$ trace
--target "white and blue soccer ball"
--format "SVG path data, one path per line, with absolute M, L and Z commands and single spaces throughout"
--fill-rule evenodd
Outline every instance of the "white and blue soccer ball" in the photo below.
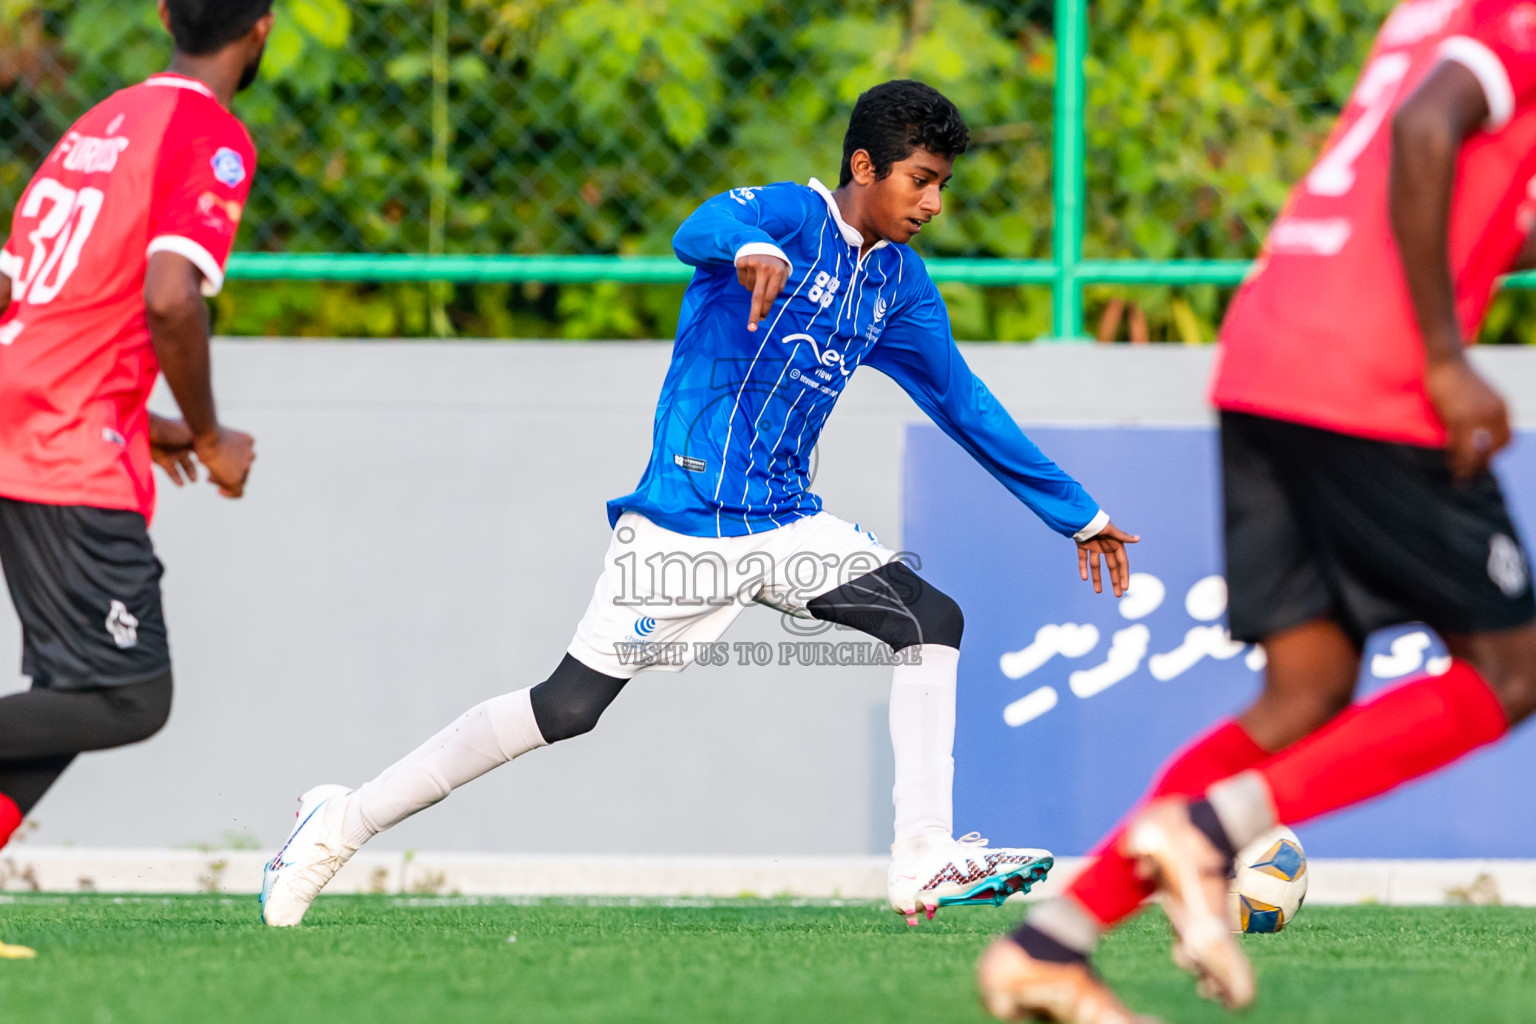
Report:
M 1307 859 L 1299 840 L 1291 830 L 1282 826 L 1269 831 L 1239 852 L 1236 863 L 1236 871 L 1230 885 L 1230 918 L 1235 931 L 1246 933 L 1271 933 L 1280 931 L 1294 919 L 1302 905 L 1308 888 Z

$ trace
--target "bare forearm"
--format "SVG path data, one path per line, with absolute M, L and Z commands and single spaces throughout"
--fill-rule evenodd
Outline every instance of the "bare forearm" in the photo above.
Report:
M 1389 212 L 1412 301 L 1430 364 L 1458 362 L 1463 358 L 1461 329 L 1457 318 L 1448 247 L 1449 219 L 1458 158 L 1463 141 L 1487 121 L 1490 109 L 1481 84 L 1468 68 L 1448 59 L 1435 68 L 1393 116 Z
M 1449 263 L 1447 238 L 1452 187 L 1460 141 L 1449 126 L 1430 117 L 1394 124 L 1390 195 L 1390 216 L 1408 286 L 1428 357 L 1434 363 L 1462 357 L 1460 329 L 1456 318 L 1454 290 Z
M 7 310 L 10 304 L 12 292 L 12 286 L 11 279 L 6 275 L 0 273 L 0 314 Z
M 167 252 L 157 252 L 151 256 L 145 277 L 144 300 L 147 319 L 160 368 L 195 440 L 209 442 L 217 438 L 219 429 L 211 383 L 208 313 L 200 288 L 203 277 L 194 265 L 179 255 Z
M 149 313 L 149 323 L 157 358 L 168 385 L 194 438 L 205 439 L 217 437 L 218 423 L 212 388 L 207 315 L 201 299 L 196 300 Z

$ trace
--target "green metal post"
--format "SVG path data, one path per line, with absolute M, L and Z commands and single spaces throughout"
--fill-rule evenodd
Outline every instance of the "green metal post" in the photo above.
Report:
M 448 99 L 449 77 L 448 46 L 449 22 L 448 0 L 434 0 L 431 68 L 433 85 L 432 144 L 429 220 L 429 256 L 440 257 L 445 254 L 446 223 L 448 211 L 448 158 L 451 127 Z M 451 294 L 451 286 L 445 281 L 434 281 L 428 284 L 430 330 L 434 337 L 447 337 L 452 334 L 451 323 L 447 313 L 447 302 Z
M 1056 339 L 1075 340 L 1084 338 L 1082 284 L 1077 272 L 1082 252 L 1086 183 L 1085 160 L 1085 83 L 1084 64 L 1087 52 L 1087 0 L 1055 0 L 1056 65 L 1053 140 L 1054 212 L 1053 237 L 1053 259 L 1057 272 L 1053 293 L 1053 332 Z

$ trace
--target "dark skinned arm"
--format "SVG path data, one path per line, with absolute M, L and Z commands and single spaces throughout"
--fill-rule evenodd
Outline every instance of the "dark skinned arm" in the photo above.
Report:
M 12 291 L 12 283 L 10 278 L 4 274 L 0 274 L 0 314 L 7 310 L 10 304 Z
M 1532 231 L 1526 238 L 1512 270 L 1521 271 L 1536 269 L 1536 231 Z
M 212 392 L 207 309 L 201 292 L 202 274 L 189 260 L 168 251 L 151 255 L 145 279 L 144 299 L 148 324 L 161 370 L 183 415 L 193 451 L 225 497 L 240 498 L 254 456 L 254 440 L 247 434 L 219 426 Z M 155 417 L 151 426 L 168 442 L 174 422 Z
M 1457 318 L 1448 251 L 1448 226 L 1457 159 L 1464 140 L 1482 126 L 1490 113 L 1485 93 L 1473 73 L 1458 62 L 1444 60 L 1397 110 L 1392 123 L 1390 216 L 1427 357 L 1426 385 L 1429 396 L 1447 432 L 1447 453 L 1452 472 L 1462 480 L 1485 471 L 1491 456 L 1510 440 L 1509 416 L 1502 397 L 1468 365 Z
M 149 430 L 152 459 L 178 487 L 197 480 L 192 433 L 183 420 L 162 417 L 149 410 Z

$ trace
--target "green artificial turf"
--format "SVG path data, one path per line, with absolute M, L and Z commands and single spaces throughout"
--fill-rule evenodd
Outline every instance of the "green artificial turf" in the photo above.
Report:
M 0 896 L 0 940 L 34 946 L 36 961 L 0 961 L 0 1021 L 45 1024 L 243 1024 L 247 1022 L 355 1024 L 534 1024 L 546 1021 L 871 1022 L 984 1020 L 974 997 L 972 963 L 990 937 L 1019 919 L 1021 909 L 954 909 L 913 930 L 876 904 L 775 901 L 507 901 L 389 897 L 323 897 L 299 930 L 264 929 L 253 898 Z M 1494 907 L 1309 907 L 1286 933 L 1245 939 L 1260 978 L 1260 1004 L 1245 1021 L 1387 1023 L 1536 1020 L 1536 910 Z M 1166 925 L 1154 911 L 1104 942 L 1097 962 L 1134 1008 L 1175 1021 L 1234 1019 L 1194 995 L 1191 983 L 1168 962 Z

